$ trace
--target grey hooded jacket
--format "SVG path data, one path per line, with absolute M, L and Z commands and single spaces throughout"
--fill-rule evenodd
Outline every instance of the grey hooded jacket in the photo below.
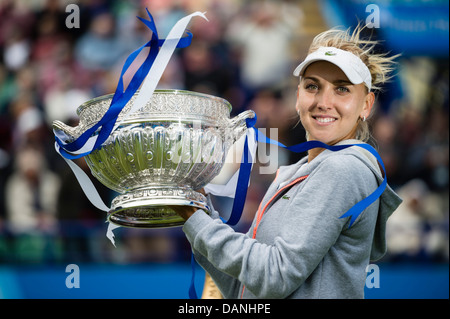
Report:
M 308 164 L 306 157 L 295 164 L 279 168 L 277 176 L 264 197 L 247 234 L 238 233 L 219 219 L 214 219 L 201 210 L 193 214 L 186 222 L 183 229 L 192 247 L 196 260 L 211 276 L 225 298 L 363 298 L 367 264 L 380 258 L 386 253 L 385 228 L 387 219 L 402 201 L 389 186 L 378 200 L 365 209 L 349 229 L 349 218 L 339 218 L 352 206 L 372 193 L 383 180 L 376 160 L 370 153 L 358 147 L 352 147 L 336 152 L 324 151 Z M 339 144 L 360 143 L 360 141 L 348 140 Z

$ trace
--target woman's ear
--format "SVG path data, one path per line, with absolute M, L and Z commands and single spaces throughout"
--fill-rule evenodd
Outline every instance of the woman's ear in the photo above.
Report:
M 363 118 L 367 118 L 370 116 L 375 100 L 375 95 L 373 92 L 369 92 L 366 96 L 365 98 L 363 110 L 360 117 Z
M 299 96 L 300 86 L 299 84 L 297 90 L 296 94 L 297 96 L 296 102 L 296 106 L 295 108 L 298 115 L 300 111 L 298 106 L 299 104 Z

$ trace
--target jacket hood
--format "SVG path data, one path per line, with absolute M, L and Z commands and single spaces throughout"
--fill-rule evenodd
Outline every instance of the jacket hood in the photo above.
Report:
M 370 258 L 371 261 L 377 261 L 385 255 L 387 248 L 385 235 L 386 233 L 386 224 L 388 219 L 397 208 L 401 204 L 402 200 L 388 184 L 379 199 L 379 209 L 375 229 Z M 360 159 L 373 173 L 376 177 L 379 186 L 383 181 L 384 177 L 377 160 L 370 152 L 358 146 L 354 146 L 337 152 L 355 156 Z M 302 174 L 307 174 L 329 156 L 331 156 L 336 152 L 325 150 L 315 159 L 306 165 L 305 169 L 301 168 L 295 175 Z M 336 145 L 361 144 L 364 142 L 356 140 L 345 140 Z M 307 157 L 305 157 L 297 164 L 300 165 L 307 163 Z M 299 176 L 293 176 L 292 179 L 294 179 Z
M 385 233 L 386 235 L 386 224 L 388 219 L 403 201 L 388 184 L 380 197 L 378 216 L 376 223 L 370 259 L 372 261 L 378 260 L 384 256 L 387 250 Z M 379 185 L 383 182 L 384 178 L 377 160 L 370 152 L 360 147 L 355 146 L 348 149 L 347 150 L 351 152 L 365 163 L 372 171 L 376 177 Z M 351 144 L 361 144 L 362 142 L 358 140 L 346 140 L 339 143 L 339 145 L 344 144 L 344 145 Z

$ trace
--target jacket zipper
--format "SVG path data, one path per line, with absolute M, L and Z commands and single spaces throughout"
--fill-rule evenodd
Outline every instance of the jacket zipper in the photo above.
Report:
M 306 179 L 309 175 L 305 175 L 296 179 L 288 184 L 279 189 L 270 199 L 262 209 L 261 208 L 262 202 L 260 205 L 258 209 L 256 223 L 253 232 L 252 238 L 255 239 L 256 237 L 257 230 L 259 226 L 259 224 L 266 210 L 272 201 L 282 192 L 286 189 Z M 241 294 L 240 299 L 242 299 L 244 294 L 245 286 L 243 286 Z

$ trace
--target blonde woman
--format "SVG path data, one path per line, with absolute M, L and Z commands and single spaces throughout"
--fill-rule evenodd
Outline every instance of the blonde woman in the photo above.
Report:
M 339 218 L 351 207 L 371 194 L 384 179 L 374 156 L 358 147 L 350 147 L 336 152 L 318 148 L 310 150 L 307 156 L 295 164 L 279 168 L 276 178 L 263 198 L 252 225 L 247 234 L 238 233 L 217 218 L 217 212 L 210 216 L 201 210 L 188 208 L 178 209 L 179 213 L 186 221 L 183 230 L 191 244 L 197 261 L 210 275 L 225 298 L 363 298 L 367 266 L 370 262 L 381 258 L 386 252 L 385 233 L 385 222 L 402 201 L 389 186 L 377 200 L 363 211 L 353 223 L 349 218 Z M 376 90 L 389 79 L 393 64 L 393 57 L 372 53 L 376 42 L 361 40 L 361 28 L 357 27 L 354 31 L 330 30 L 318 35 L 313 41 L 306 59 L 293 72 L 300 79 L 297 94 L 296 109 L 310 141 L 317 140 L 330 145 L 350 144 L 367 142 L 370 137 L 368 122 L 373 111 Z

